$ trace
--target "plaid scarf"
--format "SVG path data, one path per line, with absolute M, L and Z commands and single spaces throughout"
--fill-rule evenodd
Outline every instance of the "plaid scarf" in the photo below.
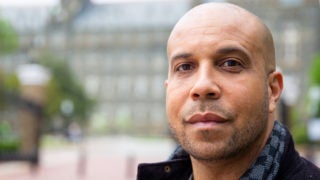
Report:
M 239 180 L 270 180 L 275 179 L 279 169 L 281 157 L 282 157 L 284 150 L 285 143 L 286 131 L 284 127 L 280 122 L 276 121 L 275 122 L 274 127 L 265 147 L 259 156 L 256 160 L 251 166 L 242 176 Z

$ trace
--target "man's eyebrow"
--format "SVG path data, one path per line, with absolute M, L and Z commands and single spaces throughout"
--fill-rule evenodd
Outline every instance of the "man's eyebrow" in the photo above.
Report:
M 244 58 L 249 59 L 249 54 L 246 49 L 245 49 L 241 47 L 231 46 L 227 46 L 229 47 L 223 47 L 217 50 L 216 53 L 218 54 L 225 55 L 234 53 L 241 54 L 239 55 L 244 56 Z M 188 53 L 182 52 L 183 53 L 178 53 L 171 58 L 170 59 L 171 63 L 179 59 L 187 59 L 193 56 L 193 54 L 192 53 Z
M 172 62 L 178 59 L 187 59 L 193 56 L 192 55 L 191 53 L 180 53 L 175 55 L 171 58 L 170 59 L 171 63 Z
M 218 55 L 219 54 L 228 54 L 237 53 L 243 56 L 248 59 L 249 58 L 249 54 L 248 54 L 247 50 L 243 49 L 245 48 L 237 47 L 224 47 L 217 50 Z

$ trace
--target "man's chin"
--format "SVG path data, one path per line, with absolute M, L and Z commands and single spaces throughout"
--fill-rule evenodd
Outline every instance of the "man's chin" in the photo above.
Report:
M 227 152 L 226 154 L 226 146 L 221 143 L 203 142 L 199 141 L 196 143 L 192 143 L 190 142 L 186 144 L 182 144 L 182 147 L 195 159 L 209 161 L 214 161 L 227 158 L 229 156 Z

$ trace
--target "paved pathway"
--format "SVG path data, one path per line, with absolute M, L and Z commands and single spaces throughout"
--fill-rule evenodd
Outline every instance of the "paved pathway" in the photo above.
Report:
M 135 180 L 137 164 L 143 162 L 152 162 L 166 159 L 174 147 L 174 143 L 168 139 L 141 139 L 129 137 L 121 137 L 113 136 L 111 137 L 90 138 L 82 146 L 73 146 L 62 149 L 48 150 L 43 150 L 41 154 L 41 160 L 40 165 L 37 171 L 32 173 L 28 164 L 23 162 L 16 162 L 0 163 L 0 179 L 3 180 L 98 180 L 102 179 L 119 180 Z

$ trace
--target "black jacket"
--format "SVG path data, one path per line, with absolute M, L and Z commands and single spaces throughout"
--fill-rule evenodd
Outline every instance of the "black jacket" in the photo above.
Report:
M 137 180 L 188 180 L 192 172 L 191 160 L 188 154 L 180 147 L 178 147 L 168 161 L 158 163 L 146 164 L 139 164 L 138 169 Z M 295 149 L 293 141 L 291 136 L 288 131 L 286 138 L 285 146 L 285 150 L 281 160 L 279 170 L 276 179 L 281 180 L 320 180 L 320 169 L 316 166 L 299 155 Z

